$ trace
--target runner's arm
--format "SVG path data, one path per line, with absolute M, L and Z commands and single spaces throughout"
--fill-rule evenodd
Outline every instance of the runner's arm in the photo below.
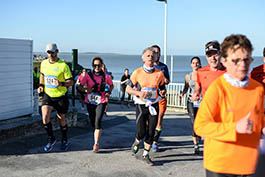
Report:
M 179 99 L 181 99 L 184 95 L 184 93 L 185 95 L 189 88 L 188 77 L 189 77 L 188 73 L 185 77 L 185 83 L 184 88 L 182 92 L 181 94 L 180 92 Z
M 141 98 L 146 98 L 148 94 L 148 92 L 142 91 L 140 91 L 133 89 L 134 86 L 131 80 L 129 80 L 128 85 L 126 87 L 126 91 L 128 94 L 137 96 Z
M 165 80 L 165 84 L 169 84 L 170 82 L 170 78 L 168 68 L 166 65 L 165 70 L 165 74 L 164 72 Z
M 64 84 L 61 84 L 64 82 L 60 82 L 61 87 L 62 86 L 69 87 L 73 85 L 73 83 L 74 83 L 72 78 L 68 78 L 70 79 L 66 79 Z
M 41 72 L 40 74 L 39 83 L 38 93 L 42 93 L 44 90 L 44 76 Z

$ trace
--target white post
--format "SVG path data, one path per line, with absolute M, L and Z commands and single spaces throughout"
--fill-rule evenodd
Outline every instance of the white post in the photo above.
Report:
M 173 81 L 173 55 L 171 55 L 171 71 L 170 78 L 172 84 Z
M 167 52 L 167 0 L 165 0 L 165 19 L 164 34 L 164 64 L 166 64 Z

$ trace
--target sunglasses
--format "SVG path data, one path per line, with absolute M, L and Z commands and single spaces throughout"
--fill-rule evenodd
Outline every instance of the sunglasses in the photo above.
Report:
M 48 51 L 46 52 L 49 54 L 54 54 L 56 52 Z
M 101 67 L 103 65 L 101 64 L 93 64 L 93 67 L 97 68 L 95 67 Z
M 250 64 L 254 59 L 251 57 L 243 59 L 237 58 L 239 59 L 231 59 L 232 62 L 236 65 L 243 61 L 248 64 Z

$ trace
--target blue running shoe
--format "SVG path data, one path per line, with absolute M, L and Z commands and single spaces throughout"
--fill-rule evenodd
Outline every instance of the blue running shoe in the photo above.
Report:
M 61 145 L 61 149 L 62 151 L 66 151 L 68 149 L 69 145 L 69 144 L 67 140 L 62 140 Z
M 156 144 L 152 144 L 152 151 L 154 152 L 158 152 L 159 150 L 158 145 Z
M 55 146 L 56 140 L 57 139 L 53 139 L 49 138 L 48 143 L 48 144 L 44 146 L 44 151 L 46 152 L 50 152 L 53 148 L 54 144 Z
M 147 156 L 142 156 L 142 158 L 143 162 L 150 166 L 154 166 L 154 162 L 150 159 L 149 155 L 145 155 Z
M 140 144 L 134 143 L 131 148 L 131 149 L 134 155 L 135 154 L 138 152 Z

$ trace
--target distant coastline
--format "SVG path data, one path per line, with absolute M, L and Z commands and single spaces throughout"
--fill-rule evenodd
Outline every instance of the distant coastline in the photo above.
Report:
M 127 55 L 129 54 L 115 53 L 107 53 L 93 52 L 78 52 L 78 54 L 91 55 L 100 55 L 98 56 L 103 55 Z M 44 52 L 33 52 L 33 55 L 48 55 Z M 66 54 L 72 54 L 72 52 L 60 52 L 58 53 L 63 55 Z
M 137 56 L 141 54 L 131 54 L 115 53 L 109 53 L 93 52 L 78 52 L 78 54 L 87 55 L 103 56 L 107 55 L 112 56 L 123 56 L 121 55 L 128 56 Z M 173 56 L 184 56 L 182 57 L 190 56 L 188 57 L 192 56 L 195 56 L 204 57 L 204 55 L 185 55 L 177 54 L 173 54 Z M 33 55 L 37 55 L 46 56 L 48 55 L 44 52 L 33 52 Z M 70 55 L 73 53 L 71 52 L 59 52 L 59 55 Z M 251 56 L 254 57 L 259 57 L 263 58 L 263 56 L 261 55 L 259 56 Z M 172 55 L 170 54 L 168 54 L 167 57 L 168 58 Z M 162 53 L 161 58 L 163 61 L 163 55 Z

